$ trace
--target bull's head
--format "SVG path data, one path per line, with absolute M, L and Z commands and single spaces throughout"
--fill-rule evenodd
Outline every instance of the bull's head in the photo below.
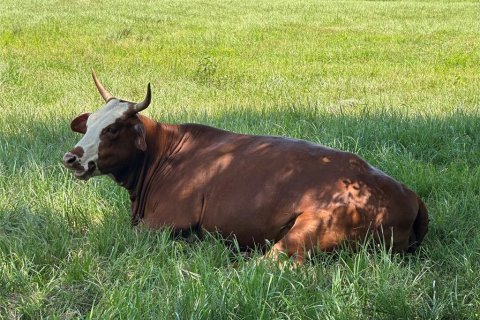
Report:
M 147 108 L 151 100 L 151 93 L 150 84 L 148 84 L 146 97 L 142 102 L 138 103 L 129 102 L 115 98 L 106 90 L 97 78 L 94 71 L 92 73 L 93 79 L 97 88 L 105 103 L 99 110 L 93 113 L 84 113 L 75 118 L 71 123 L 71 129 L 76 132 L 84 134 L 83 138 L 77 143 L 73 149 L 65 154 L 63 158 L 65 167 L 74 171 L 75 176 L 80 179 L 86 180 L 93 176 L 105 174 L 115 175 L 125 171 L 132 162 L 147 149 L 145 129 L 137 113 Z

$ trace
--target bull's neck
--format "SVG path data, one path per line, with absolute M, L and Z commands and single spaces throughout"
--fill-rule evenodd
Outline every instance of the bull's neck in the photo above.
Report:
M 130 195 L 132 215 L 132 224 L 136 225 L 143 216 L 147 197 L 152 184 L 150 180 L 154 176 L 158 179 L 158 173 L 163 171 L 169 164 L 169 160 L 174 154 L 180 150 L 185 139 L 185 133 L 181 126 L 170 125 L 159 123 L 141 115 L 140 118 L 145 128 L 146 136 L 147 149 L 135 163 L 136 167 L 131 169 L 129 175 L 119 183 L 127 189 Z

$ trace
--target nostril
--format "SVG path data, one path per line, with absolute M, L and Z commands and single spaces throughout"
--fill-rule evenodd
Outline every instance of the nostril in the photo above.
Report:
M 77 156 L 71 153 L 66 153 L 68 154 L 65 154 L 64 158 L 64 162 L 69 165 L 75 164 L 74 163 L 78 160 Z
M 96 169 L 96 165 L 94 161 L 89 161 L 88 164 L 88 169 L 90 170 L 94 170 Z

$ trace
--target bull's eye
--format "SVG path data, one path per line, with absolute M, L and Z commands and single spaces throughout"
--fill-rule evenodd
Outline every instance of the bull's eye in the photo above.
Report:
M 113 127 L 108 127 L 106 130 L 107 132 L 113 134 L 117 133 L 118 129 L 119 128 L 115 127 L 111 126 Z

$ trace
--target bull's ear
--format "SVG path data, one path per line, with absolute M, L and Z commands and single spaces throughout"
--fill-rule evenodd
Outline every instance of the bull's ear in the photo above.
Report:
M 143 125 L 144 124 L 136 124 L 134 127 L 136 134 L 135 142 L 135 146 L 139 149 L 143 151 L 147 151 L 146 136 L 145 129 Z
M 85 134 L 87 129 L 86 123 L 91 113 L 83 113 L 75 118 L 71 123 L 71 129 L 72 131 L 80 133 Z

